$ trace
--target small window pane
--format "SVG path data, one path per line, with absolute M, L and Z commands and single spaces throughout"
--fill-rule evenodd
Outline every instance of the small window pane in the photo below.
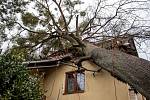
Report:
M 85 78 L 83 73 L 77 73 L 77 88 L 78 90 L 82 90 L 83 91 L 85 87 L 84 84 L 85 86 L 84 81 L 85 79 L 83 78 Z
M 74 85 L 75 81 L 74 83 L 75 79 L 75 78 L 73 74 L 68 74 L 67 83 L 68 87 L 67 85 L 67 92 L 70 93 L 74 92 L 74 87 L 75 83 Z

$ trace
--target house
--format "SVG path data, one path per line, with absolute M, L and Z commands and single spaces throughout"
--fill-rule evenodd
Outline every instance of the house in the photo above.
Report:
M 116 79 L 112 76 L 106 71 L 102 69 L 90 61 L 90 60 L 82 62 L 82 67 L 80 68 L 76 66 L 72 60 L 73 57 L 71 53 L 62 53 L 61 51 L 57 51 L 59 52 L 54 53 L 49 57 L 52 59 L 36 61 L 24 62 L 28 65 L 27 66 L 32 72 L 37 73 L 43 76 L 42 80 L 41 81 L 44 94 L 44 98 L 42 99 L 49 100 L 144 100 L 143 96 L 139 94 L 135 94 L 133 89 L 131 88 L 126 84 Z M 136 48 L 135 48 L 134 44 L 127 39 L 126 38 L 123 42 L 121 38 L 121 45 L 119 40 L 118 40 L 114 43 L 119 43 L 119 44 L 116 48 L 123 51 L 133 55 L 137 56 Z M 102 47 L 107 45 L 103 43 L 104 44 L 96 44 Z M 113 48 L 113 44 L 104 48 Z M 130 42 L 125 44 L 128 44 L 125 48 L 124 41 Z M 109 44 L 109 41 L 106 42 Z

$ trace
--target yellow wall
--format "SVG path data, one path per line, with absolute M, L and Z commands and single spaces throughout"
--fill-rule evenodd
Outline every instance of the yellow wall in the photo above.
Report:
M 83 93 L 70 94 L 64 95 L 65 77 L 65 72 L 69 71 L 73 71 L 76 70 L 76 69 L 70 66 L 66 65 L 56 68 L 52 68 L 48 69 L 45 75 L 44 82 L 44 91 L 45 89 L 46 100 L 129 100 L 128 87 L 127 85 L 115 79 L 107 72 L 103 70 L 100 72 L 95 74 L 95 77 L 94 77 L 92 72 L 86 71 L 85 72 L 85 92 Z M 88 69 L 94 70 L 98 70 L 96 69 L 100 68 L 96 66 L 86 61 L 87 62 L 83 62 L 83 66 Z

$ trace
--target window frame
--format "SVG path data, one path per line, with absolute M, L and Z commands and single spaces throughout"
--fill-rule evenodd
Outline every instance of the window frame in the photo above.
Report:
M 64 95 L 67 94 L 81 93 L 85 92 L 85 70 L 77 70 L 75 71 L 70 71 L 65 73 L 65 84 Z M 74 91 L 70 93 L 68 91 L 68 75 L 71 74 L 75 74 L 74 87 Z M 77 87 L 78 83 L 77 82 L 77 75 L 78 73 L 82 73 L 84 76 L 84 89 L 83 90 L 79 90 Z

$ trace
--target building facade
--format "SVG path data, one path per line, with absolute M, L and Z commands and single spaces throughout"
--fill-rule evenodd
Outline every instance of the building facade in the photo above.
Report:
M 63 55 L 58 55 L 59 53 L 62 54 L 61 52 L 57 52 L 52 55 L 51 59 L 47 60 L 43 60 L 37 61 L 26 62 L 28 68 L 34 72 L 35 73 L 39 73 L 37 74 L 42 75 L 41 86 L 43 90 L 44 95 L 43 98 L 45 100 L 145 100 L 143 96 L 139 94 L 136 94 L 132 88 L 126 84 L 120 81 L 115 78 L 108 72 L 100 68 L 102 67 L 96 65 L 90 61 L 86 61 L 82 62 L 82 67 L 80 70 L 78 66 L 77 66 L 71 62 L 70 53 L 62 56 Z M 134 43 L 133 39 L 131 38 L 126 38 L 124 39 L 119 39 L 115 41 L 110 40 L 103 42 L 105 43 L 96 44 L 100 47 L 106 48 L 107 49 L 111 49 L 116 48 L 119 50 L 132 55 L 137 56 L 138 56 Z
M 85 69 L 86 67 L 86 70 L 77 71 L 79 70 L 74 65 L 70 63 L 68 64 L 64 64 L 55 66 L 51 66 L 47 67 L 45 66 L 31 67 L 33 72 L 37 72 L 41 75 L 43 75 L 42 84 L 42 86 L 44 94 L 44 99 L 47 100 L 144 100 L 144 98 L 139 94 L 135 94 L 134 91 L 130 90 L 128 85 L 119 81 L 110 75 L 111 74 L 104 70 L 97 71 L 101 68 L 97 66 L 89 61 L 84 61 L 82 64 Z M 40 62 L 35 63 L 38 65 L 38 63 L 42 63 Z

